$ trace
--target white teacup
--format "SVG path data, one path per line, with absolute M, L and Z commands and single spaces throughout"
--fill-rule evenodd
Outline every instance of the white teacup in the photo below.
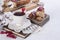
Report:
M 22 25 L 23 27 L 25 19 L 26 18 L 25 14 L 21 14 L 17 13 L 17 14 L 14 13 L 12 17 L 13 19 L 14 20 L 10 23 L 14 22 L 13 26 L 14 25 L 17 26 L 13 28 L 12 26 L 8 26 L 9 28 L 16 31 L 17 32 L 21 31 L 23 29 Z M 8 24 L 11 25 L 13 24 Z
M 20 26 L 22 26 L 25 18 L 25 15 L 21 16 L 15 16 L 14 14 L 13 19 L 13 21 L 18 24 L 20 24 Z

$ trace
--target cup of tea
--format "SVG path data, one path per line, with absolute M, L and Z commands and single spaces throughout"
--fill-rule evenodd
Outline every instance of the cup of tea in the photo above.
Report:
M 13 21 L 15 21 L 18 25 L 19 23 L 21 26 L 24 21 L 25 17 L 25 13 L 21 12 L 15 12 L 13 15 Z
M 13 22 L 15 23 L 12 25 L 16 25 L 17 26 L 13 26 L 13 28 L 17 33 L 16 29 L 17 30 L 21 30 L 20 31 L 24 28 L 21 26 L 23 26 L 25 18 L 26 18 L 25 15 L 25 13 L 23 12 L 15 12 L 12 17 L 13 19 L 12 23 Z M 12 29 L 12 27 L 11 27 L 9 26 L 10 29 Z M 10 24 L 9 23 L 9 25 L 10 25 Z

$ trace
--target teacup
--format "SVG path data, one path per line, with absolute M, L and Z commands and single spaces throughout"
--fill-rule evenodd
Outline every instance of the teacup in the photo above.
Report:
M 25 18 L 25 13 L 21 12 L 15 12 L 12 17 L 13 19 L 14 20 L 10 23 L 15 22 L 14 23 L 13 25 L 17 26 L 13 28 L 11 25 L 11 27 L 9 26 L 8 27 L 13 30 L 17 32 L 18 32 L 22 30 L 24 28 L 22 26 L 24 25 L 24 21 L 26 17 Z M 10 25 L 12 24 L 8 24 Z M 19 31 L 17 31 L 17 30 L 18 30 Z
M 19 12 L 15 12 L 17 13 L 14 13 L 13 17 L 13 21 L 18 24 L 20 24 L 20 26 L 22 26 L 25 18 L 25 13 Z

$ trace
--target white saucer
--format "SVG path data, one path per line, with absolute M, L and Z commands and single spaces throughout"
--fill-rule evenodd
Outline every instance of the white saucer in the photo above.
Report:
M 23 24 L 23 28 L 26 28 L 31 25 L 31 23 L 29 19 L 25 19 L 24 23 Z

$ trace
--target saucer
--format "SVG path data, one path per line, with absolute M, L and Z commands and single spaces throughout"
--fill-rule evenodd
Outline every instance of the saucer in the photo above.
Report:
M 25 28 L 26 28 L 31 25 L 31 24 L 30 20 L 26 19 L 24 20 L 26 21 L 24 21 L 22 26 L 21 26 L 15 22 L 10 22 L 8 26 L 8 28 L 17 32 L 19 32 L 23 30 Z

